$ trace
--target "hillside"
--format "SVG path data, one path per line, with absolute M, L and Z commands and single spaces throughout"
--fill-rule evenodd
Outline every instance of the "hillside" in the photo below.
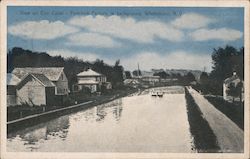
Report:
M 68 79 L 70 89 L 73 87 L 71 86 L 77 82 L 77 80 L 76 75 L 82 71 L 86 70 L 87 68 L 91 68 L 96 71 L 106 76 L 107 76 L 107 80 L 111 82 L 114 87 L 120 85 L 123 80 L 123 67 L 119 64 L 119 60 L 117 60 L 114 66 L 109 65 L 104 63 L 104 61 L 102 60 L 97 59 L 97 60 L 91 63 L 84 61 L 83 60 L 76 57 L 73 57 L 65 58 L 61 56 L 51 56 L 45 52 L 34 52 L 30 50 L 27 50 L 20 48 L 15 47 L 9 51 L 7 55 L 7 71 L 8 73 L 12 71 L 15 67 L 64 67 L 64 71 Z

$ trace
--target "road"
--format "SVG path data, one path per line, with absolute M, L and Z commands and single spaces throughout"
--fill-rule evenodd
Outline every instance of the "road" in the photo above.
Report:
M 195 90 L 188 86 L 188 90 L 194 99 L 196 103 L 199 107 L 205 119 L 206 119 L 214 133 L 217 138 L 219 146 L 220 146 L 222 152 L 233 152 L 237 153 L 245 151 L 244 150 L 244 133 L 237 125 L 221 112 L 218 110 L 211 104 L 200 94 Z

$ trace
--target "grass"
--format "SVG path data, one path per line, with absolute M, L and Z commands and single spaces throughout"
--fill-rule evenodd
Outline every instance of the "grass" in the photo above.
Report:
M 227 101 L 226 102 L 223 98 L 212 96 L 205 96 L 206 99 L 220 111 L 224 114 L 229 118 L 237 125 L 243 130 L 244 130 L 244 103 L 242 104 L 238 103 L 240 102 L 231 103 Z
M 209 153 L 218 152 L 220 151 L 220 147 L 218 145 L 216 137 L 209 125 L 207 121 L 203 118 L 202 112 L 200 110 L 198 106 L 195 102 L 193 98 L 190 94 L 186 88 L 185 89 L 185 96 L 187 104 L 188 115 L 188 119 L 190 126 L 190 130 L 192 135 L 194 139 L 194 143 L 195 149 L 199 152 L 205 152 Z

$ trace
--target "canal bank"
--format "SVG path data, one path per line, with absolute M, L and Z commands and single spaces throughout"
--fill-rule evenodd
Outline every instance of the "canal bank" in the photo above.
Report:
M 13 120 L 7 122 L 7 132 L 9 133 L 13 131 L 15 131 L 47 121 L 57 117 L 86 109 L 87 109 L 94 106 L 110 102 L 111 101 L 122 97 L 127 96 L 136 92 L 140 90 L 137 89 L 133 89 L 125 91 L 120 91 L 116 94 L 110 95 L 101 95 L 93 97 L 88 101 L 74 105 L 69 106 L 48 111 L 43 112 L 36 114 L 34 114 Z
M 216 137 L 218 144 L 220 148 L 220 152 L 231 153 L 242 153 L 244 150 L 244 131 L 241 129 L 231 120 L 224 114 L 217 109 L 210 103 L 200 94 L 195 90 L 193 88 L 189 87 L 187 90 L 192 97 L 194 102 L 196 103 L 197 107 L 200 111 L 201 114 L 202 112 L 202 117 L 206 120 L 209 125 L 209 126 L 213 133 Z M 205 138 L 204 134 L 202 138 Z

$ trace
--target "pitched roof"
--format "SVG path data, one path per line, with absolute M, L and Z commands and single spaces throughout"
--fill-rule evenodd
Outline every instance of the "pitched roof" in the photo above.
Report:
M 22 80 L 20 79 L 15 75 L 11 73 L 7 73 L 7 85 L 11 85 L 15 86 L 16 85 Z
M 64 67 L 37 67 L 39 68 L 33 67 L 25 67 L 23 68 L 16 68 L 11 72 L 14 74 L 19 78 L 22 78 L 26 76 L 26 75 L 30 73 L 35 74 L 43 74 L 51 81 L 57 81 L 59 78 L 61 74 L 61 72 L 63 72 Z
M 55 86 L 45 75 L 41 74 L 30 74 L 37 79 L 46 87 L 54 87 Z
M 224 82 L 226 84 L 228 84 L 232 82 L 237 79 L 238 79 L 240 78 L 236 75 L 234 75 L 230 77 L 225 79 Z
M 17 87 L 18 89 L 24 86 L 27 82 L 31 80 L 32 78 L 36 80 L 42 85 L 45 87 L 53 87 L 55 86 L 45 75 L 41 74 L 27 74 L 22 78 L 20 83 L 18 83 Z
M 88 71 L 79 72 L 81 73 L 77 74 L 77 76 L 87 76 L 85 77 L 92 76 L 104 76 L 101 74 L 96 72 L 91 69 L 86 70 Z

